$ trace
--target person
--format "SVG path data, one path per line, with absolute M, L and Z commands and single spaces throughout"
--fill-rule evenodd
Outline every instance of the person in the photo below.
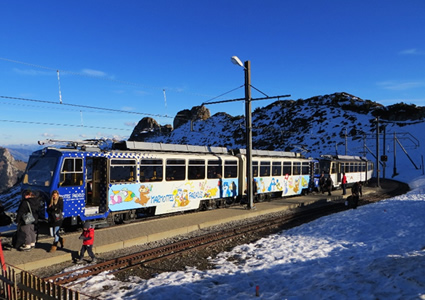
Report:
M 60 229 L 62 225 L 63 221 L 63 198 L 59 194 L 58 190 L 54 190 L 52 193 L 50 203 L 47 209 L 48 215 L 48 221 L 50 229 L 51 234 L 54 238 L 53 243 L 49 252 L 55 252 L 57 248 L 59 242 L 62 249 L 64 246 L 64 239 L 60 235 Z
M 332 179 L 330 175 L 330 173 L 326 180 L 326 188 L 328 192 L 328 195 L 332 195 L 331 194 L 333 183 Z
M 325 186 L 325 184 L 326 180 L 323 172 L 322 172 L 320 177 L 319 180 L 319 187 L 322 194 L 324 194 Z
M 28 251 L 35 247 L 36 237 L 36 233 L 35 229 L 37 225 L 38 221 L 38 212 L 40 204 L 38 197 L 30 190 L 26 190 L 23 195 L 23 198 L 18 208 L 17 213 L 16 219 L 17 227 L 17 232 L 23 233 L 24 237 L 24 244 L 20 246 L 19 244 L 14 245 L 21 250 Z M 30 211 L 34 218 L 34 222 L 30 224 L 25 224 L 23 217 Z
M 80 255 L 78 261 L 77 259 L 77 263 L 79 263 L 83 262 L 84 255 L 87 250 L 87 254 L 88 253 L 92 260 L 92 262 L 96 262 L 96 258 L 93 252 L 94 233 L 94 229 L 89 222 L 85 222 L 83 229 L 83 231 L 79 238 L 83 240 L 83 244 L 80 251 Z
M 343 192 L 342 195 L 346 195 L 346 191 L 347 179 L 344 171 L 343 174 L 343 175 L 341 184 Z
M 356 182 L 352 187 L 351 192 L 352 190 L 352 197 L 353 205 L 352 203 L 353 208 L 355 208 L 357 207 L 359 202 L 359 198 L 362 197 L 362 186 L 360 182 Z

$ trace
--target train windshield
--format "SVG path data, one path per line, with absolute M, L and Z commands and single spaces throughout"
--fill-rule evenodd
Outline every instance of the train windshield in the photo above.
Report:
M 57 161 L 57 157 L 35 156 L 30 156 L 30 157 L 24 177 L 23 183 L 33 186 L 50 186 Z
M 331 169 L 330 166 L 331 168 L 331 161 L 326 161 L 322 160 L 321 162 L 320 160 L 320 168 L 321 172 L 324 172 L 325 174 L 329 174 L 329 173 Z

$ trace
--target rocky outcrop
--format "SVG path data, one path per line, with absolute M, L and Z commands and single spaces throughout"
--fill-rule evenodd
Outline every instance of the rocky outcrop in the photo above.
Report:
M 179 112 L 177 114 L 175 118 L 173 123 L 174 129 L 175 129 L 188 122 L 189 121 L 203 120 L 204 121 L 209 118 L 210 118 L 210 111 L 204 106 L 195 106 L 190 110 L 186 109 Z
M 143 141 L 147 138 L 160 134 L 166 134 L 171 133 L 172 129 L 171 125 L 167 125 L 163 126 L 159 125 L 155 119 L 148 117 L 146 117 L 139 121 L 139 122 L 134 129 L 129 139 L 127 140 L 132 141 Z
M 0 193 L 6 190 L 16 184 L 21 177 L 25 169 L 26 165 L 24 162 L 16 160 L 13 157 L 10 153 L 8 149 L 0 147 Z

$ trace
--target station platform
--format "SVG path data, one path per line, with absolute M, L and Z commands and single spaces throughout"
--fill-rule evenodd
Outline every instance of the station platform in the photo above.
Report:
M 259 216 L 307 206 L 316 203 L 323 203 L 334 201 L 343 200 L 342 192 L 341 190 L 333 191 L 332 196 L 324 194 L 314 194 L 256 203 L 254 209 L 246 209 L 246 206 L 233 206 L 229 208 L 204 211 L 187 214 L 175 215 L 163 218 L 149 220 L 99 229 L 95 229 L 94 252 L 100 259 L 103 253 L 143 244 L 188 233 L 229 222 L 252 218 Z M 34 249 L 27 251 L 20 251 L 15 249 L 3 251 L 6 264 L 24 270 L 29 271 L 52 265 L 71 261 L 77 257 L 82 244 L 79 238 L 80 232 L 66 234 L 65 247 L 52 253 L 48 252 L 51 247 L 53 241 L 52 237 L 39 238 Z M 364 188 L 362 194 L 373 193 L 375 189 Z

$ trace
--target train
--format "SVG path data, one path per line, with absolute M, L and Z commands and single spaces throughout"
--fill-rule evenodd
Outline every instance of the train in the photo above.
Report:
M 246 202 L 247 178 L 246 149 L 230 149 L 218 147 L 154 143 L 127 141 L 117 142 L 106 148 L 101 146 L 98 140 L 90 141 L 68 142 L 62 147 L 46 147 L 31 153 L 20 189 L 37 191 L 40 196 L 42 207 L 40 217 L 47 220 L 47 208 L 52 191 L 57 190 L 63 199 L 65 224 L 71 226 L 90 221 L 98 227 L 108 226 L 133 220 L 142 217 L 216 208 Z M 322 169 L 327 171 L 328 176 L 338 176 L 335 172 L 343 166 L 350 170 L 351 164 L 337 157 L 326 156 L 320 159 L 305 158 L 301 153 L 278 151 L 252 150 L 252 168 L 254 201 L 270 200 L 275 197 L 296 196 L 314 191 L 318 185 L 318 177 Z M 365 172 L 357 178 L 367 181 L 372 175 L 358 166 L 356 157 L 352 175 Z M 338 179 L 333 181 L 338 185 Z

